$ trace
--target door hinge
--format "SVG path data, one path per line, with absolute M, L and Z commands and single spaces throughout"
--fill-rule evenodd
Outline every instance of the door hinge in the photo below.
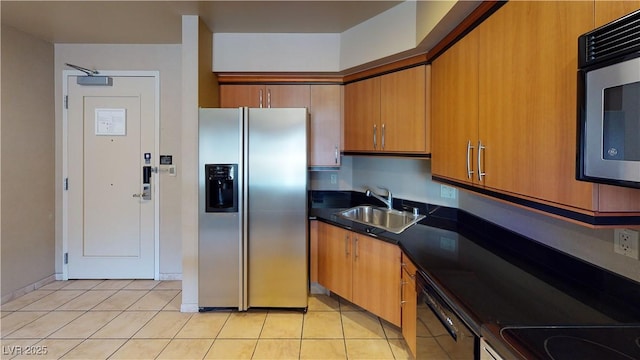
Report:
M 68 253 L 65 253 L 64 256 L 64 264 L 68 264 Z
M 65 95 L 64 100 L 64 105 L 65 109 L 68 109 L 68 95 Z
M 68 190 L 69 188 L 69 181 L 67 177 L 66 179 L 65 177 L 63 186 L 64 190 Z

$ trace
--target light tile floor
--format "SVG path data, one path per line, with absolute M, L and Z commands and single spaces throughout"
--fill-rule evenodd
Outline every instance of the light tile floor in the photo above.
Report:
M 310 295 L 308 313 L 282 310 L 251 310 L 247 312 L 234 312 L 180 313 L 181 281 L 124 280 L 78 280 L 54 282 L 1 306 L 1 359 L 260 359 L 411 359 L 401 334 L 400 329 L 341 299 L 322 295 Z

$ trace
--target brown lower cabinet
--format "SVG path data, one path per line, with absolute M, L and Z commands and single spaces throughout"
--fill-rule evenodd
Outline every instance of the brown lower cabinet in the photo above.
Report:
M 402 281 L 402 310 L 401 314 L 402 334 L 414 358 L 417 358 L 417 344 L 416 340 L 417 334 L 417 303 L 416 276 L 417 268 L 403 252 L 402 257 L 402 273 L 401 277 Z
M 398 246 L 375 238 L 353 232 L 318 221 L 317 228 L 317 251 L 318 283 L 332 292 L 395 325 L 400 327 L 402 323 L 401 316 L 401 252 Z

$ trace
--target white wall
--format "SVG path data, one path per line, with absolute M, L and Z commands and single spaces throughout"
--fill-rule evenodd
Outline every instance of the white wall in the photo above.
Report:
M 181 312 L 196 312 L 198 308 L 198 193 L 198 144 L 199 68 L 199 35 L 200 31 L 199 20 L 198 16 L 184 15 L 182 19 L 182 80 L 181 84 L 182 96 L 173 100 L 181 102 L 182 106 L 181 119 L 182 130 L 181 137 L 182 159 L 183 166 L 181 173 L 183 180 L 180 191 L 182 202 L 178 208 L 181 212 L 182 263 L 183 267 L 182 296 Z
M 415 48 L 416 44 L 416 2 L 406 1 L 342 33 L 320 34 L 254 34 L 224 33 L 214 34 L 213 45 L 214 49 L 213 70 L 217 72 L 287 71 L 302 72 L 336 72 Z
M 214 34 L 213 45 L 214 50 L 213 69 L 217 72 L 257 72 L 282 71 L 315 72 L 339 72 L 369 63 L 375 63 L 386 58 L 383 62 L 395 57 L 400 58 L 411 52 L 424 53 L 433 47 L 482 2 L 477 0 L 417 1 L 408 0 L 376 16 L 341 33 L 321 34 L 300 33 L 296 34 L 258 34 L 224 33 Z
M 35 284 L 53 280 L 54 271 L 55 195 L 54 120 L 53 73 L 54 50 L 53 45 L 9 27 L 2 26 L 1 33 L 2 118 L 1 123 L 1 165 L 0 176 L 2 201 L 1 206 L 1 294 L 3 302 L 32 289 Z
M 340 48 L 340 69 L 346 69 L 408 50 L 413 49 L 416 45 L 416 1 L 406 1 L 342 33 Z
M 178 171 L 178 176 L 172 177 L 165 173 L 160 173 L 160 272 L 161 278 L 174 278 L 182 275 L 181 237 L 181 196 L 180 192 L 181 180 L 180 169 L 181 142 L 180 138 L 181 130 L 181 45 L 125 45 L 81 44 L 55 44 L 55 50 L 56 142 L 56 189 L 62 189 L 62 71 L 69 68 L 63 65 L 67 62 L 91 69 L 108 70 L 152 70 L 160 72 L 160 152 L 164 155 L 172 155 Z M 56 273 L 62 273 L 62 210 L 61 191 L 58 191 L 56 210 Z
M 213 68 L 215 72 L 236 71 L 257 71 L 308 72 L 313 71 L 334 72 L 339 71 L 340 34 L 272 34 L 216 33 L 213 39 Z

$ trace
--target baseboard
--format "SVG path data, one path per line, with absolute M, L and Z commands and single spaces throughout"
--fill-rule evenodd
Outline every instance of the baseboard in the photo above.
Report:
M 159 276 L 159 280 L 163 281 L 182 280 L 182 273 L 160 273 Z
M 197 312 L 199 311 L 199 307 L 198 304 L 189 304 L 183 303 L 182 302 L 180 311 L 184 313 L 190 313 Z
M 53 274 L 49 276 L 36 282 L 22 288 L 16 290 L 8 294 L 3 296 L 0 300 L 0 304 L 4 304 L 9 302 L 19 297 L 27 294 L 57 280 L 58 274 Z

